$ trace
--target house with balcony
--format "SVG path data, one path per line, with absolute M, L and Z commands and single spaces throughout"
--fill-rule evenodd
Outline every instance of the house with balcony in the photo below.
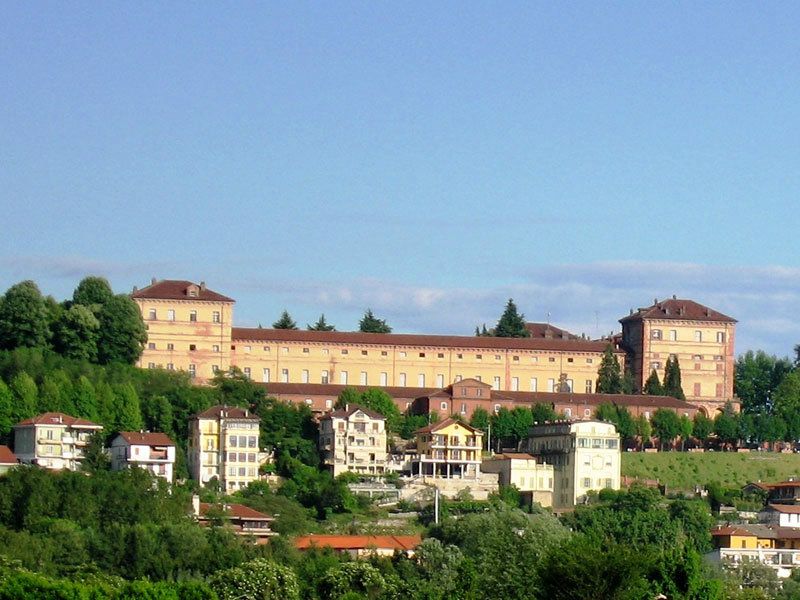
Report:
M 390 557 L 397 553 L 401 553 L 413 558 L 415 548 L 422 542 L 421 536 L 416 535 L 308 535 L 296 538 L 295 547 L 302 552 L 314 548 L 329 548 L 338 553 L 347 554 L 354 558 L 365 558 L 373 556 L 381 556 Z
M 431 424 L 416 431 L 417 456 L 411 461 L 411 476 L 452 479 L 479 479 L 483 441 L 483 432 L 469 425 L 453 418 L 448 418 L 440 422 Z
M 507 453 L 496 454 L 482 462 L 481 469 L 483 473 L 497 473 L 499 486 L 515 486 L 522 494 L 523 498 L 529 500 L 528 504 L 537 503 L 544 507 L 551 507 L 554 487 L 554 467 L 526 453 L 507 452 Z
M 171 484 L 174 480 L 174 468 L 176 457 L 176 445 L 165 433 L 149 432 L 120 432 L 111 442 L 110 452 L 112 470 L 121 470 L 134 467 L 144 468 L 157 477 L 161 477 Z
M 344 472 L 350 472 L 366 475 L 381 475 L 386 471 L 387 457 L 387 436 L 384 415 L 357 405 L 349 405 L 342 409 L 334 410 L 320 419 L 319 448 L 325 465 L 331 472 L 334 477 Z
M 200 502 L 199 496 L 194 495 L 192 499 L 192 505 L 195 518 L 201 526 L 223 525 L 231 527 L 237 535 L 252 538 L 256 544 L 266 544 L 269 538 L 279 534 L 271 529 L 271 524 L 275 519 L 271 516 L 241 504 L 233 503 L 216 504 Z
M 22 421 L 14 426 L 14 452 L 21 463 L 35 465 L 52 470 L 78 470 L 84 455 L 84 450 L 92 434 L 103 430 L 102 426 L 87 420 L 56 412 L 48 412 Z
M 746 525 L 727 525 L 715 528 L 711 532 L 715 550 L 708 554 L 707 558 L 724 566 L 735 566 L 750 561 L 757 561 L 774 569 L 779 577 L 784 578 L 789 577 L 794 569 L 800 566 L 800 529 L 793 527 L 784 527 L 761 524 L 748 524 Z

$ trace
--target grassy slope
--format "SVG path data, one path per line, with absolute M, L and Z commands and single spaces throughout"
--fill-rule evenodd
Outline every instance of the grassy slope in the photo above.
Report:
M 751 481 L 779 481 L 794 477 L 800 477 L 800 454 L 784 454 L 763 452 L 741 453 L 727 453 L 719 452 L 695 453 L 669 452 L 648 454 L 625 452 L 622 457 L 622 474 L 635 477 L 657 479 L 672 489 L 693 489 L 695 485 L 701 485 L 713 481 L 732 487 L 743 485 Z

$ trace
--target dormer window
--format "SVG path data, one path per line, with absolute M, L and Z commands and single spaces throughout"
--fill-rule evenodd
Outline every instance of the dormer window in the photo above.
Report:
M 187 296 L 192 297 L 198 297 L 199 293 L 199 287 L 195 285 L 192 285 L 187 288 Z

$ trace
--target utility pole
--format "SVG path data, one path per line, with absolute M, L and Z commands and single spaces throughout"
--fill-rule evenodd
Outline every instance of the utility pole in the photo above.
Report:
M 434 506 L 434 520 L 435 524 L 439 524 L 439 489 L 435 487 Z

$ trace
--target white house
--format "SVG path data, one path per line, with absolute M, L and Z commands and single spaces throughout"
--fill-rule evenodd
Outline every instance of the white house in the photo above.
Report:
M 78 470 L 91 435 L 102 430 L 102 426 L 86 420 L 57 412 L 47 412 L 22 421 L 14 426 L 14 452 L 19 461 L 25 464 L 33 464 L 45 468 L 55 470 L 67 469 Z
M 162 477 L 172 484 L 174 477 L 174 468 L 176 457 L 176 446 L 165 433 L 138 432 L 120 432 L 111 443 L 111 464 L 112 470 L 120 470 L 136 466 L 148 470 L 157 476 Z
M 759 514 L 759 522 L 764 524 L 773 525 L 781 527 L 800 528 L 800 505 L 778 504 L 768 504 Z

